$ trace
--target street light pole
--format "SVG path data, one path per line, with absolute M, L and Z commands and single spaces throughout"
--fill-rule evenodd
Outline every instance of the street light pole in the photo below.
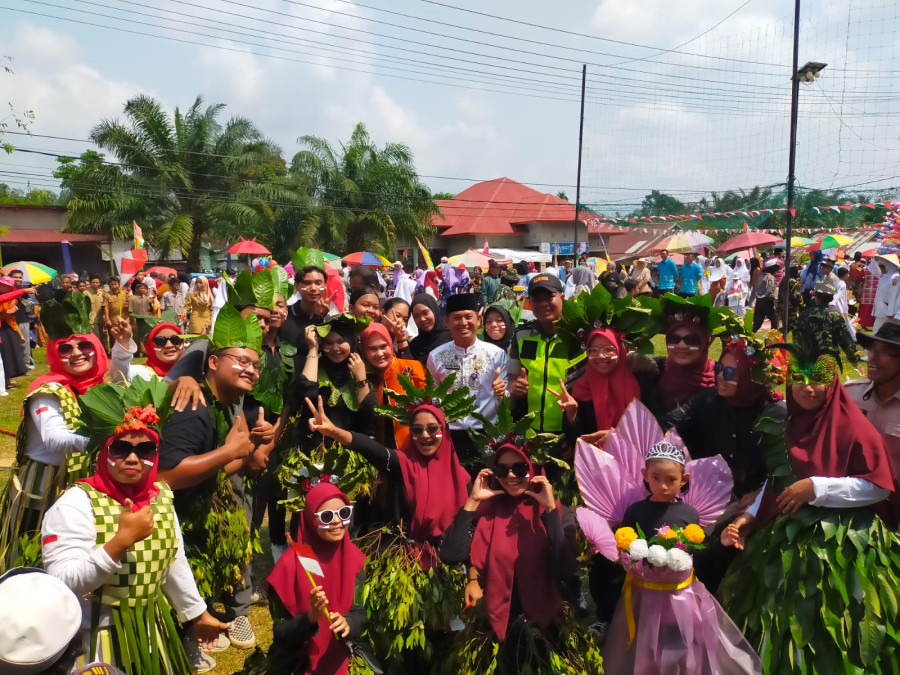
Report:
M 798 118 L 799 81 L 798 72 L 799 38 L 800 0 L 795 0 L 792 72 L 792 87 L 789 158 L 789 167 L 787 183 L 786 244 L 785 272 L 790 278 L 790 270 L 792 258 L 791 251 L 794 188 L 795 178 L 796 142 Z M 783 321 L 783 333 L 786 340 L 789 330 L 790 308 L 790 289 L 791 283 L 789 278 L 787 284 L 787 292 L 782 300 L 784 314 Z
M 576 187 L 576 202 L 573 245 L 573 260 L 577 261 L 578 251 L 578 238 L 580 207 L 580 194 L 581 180 L 582 158 L 585 94 L 586 76 L 586 64 L 583 64 L 582 75 L 580 116 L 578 150 L 577 174 Z

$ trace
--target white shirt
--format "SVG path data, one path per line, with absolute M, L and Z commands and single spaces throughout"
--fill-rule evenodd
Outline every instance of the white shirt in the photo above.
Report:
M 411 275 L 403 273 L 399 279 L 394 293 L 394 297 L 405 300 L 407 303 L 411 303 L 414 296 L 417 282 Z
M 863 507 L 878 503 L 884 500 L 889 496 L 890 492 L 865 479 L 857 477 L 824 477 L 814 476 L 809 478 L 813 482 L 814 498 L 807 503 L 813 506 L 829 508 L 842 508 Z M 755 517 L 758 511 L 767 486 L 765 483 L 753 503 L 746 511 L 750 515 Z
M 108 582 L 121 568 L 121 564 L 113 561 L 103 547 L 97 545 L 97 533 L 94 514 L 89 495 L 81 488 L 71 487 L 48 509 L 42 524 L 42 541 L 49 536 L 57 536 L 56 540 L 42 547 L 44 570 L 62 581 L 77 595 L 82 598 L 83 626 L 91 626 L 92 603 L 89 595 Z M 165 573 L 165 579 L 161 585 L 163 592 L 182 622 L 198 618 L 206 609 L 206 603 L 200 596 L 185 556 L 181 530 L 176 518 L 177 553 L 172 565 Z M 108 625 L 109 616 L 100 616 L 100 625 Z
M 446 343 L 434 349 L 427 358 L 427 367 L 433 376 L 436 383 L 440 383 L 452 373 L 456 373 L 456 380 L 453 386 L 453 391 L 465 385 L 475 397 L 475 410 L 489 420 L 496 423 L 499 400 L 493 390 L 493 383 L 498 368 L 500 372 L 500 377 L 508 389 L 508 355 L 503 349 L 477 339 L 475 344 L 467 348 L 459 347 L 453 342 Z M 468 416 L 450 423 L 450 429 L 457 430 L 472 428 L 482 428 L 482 423 L 474 416 Z
M 137 346 L 132 338 L 127 349 L 121 346 L 118 341 L 114 341 L 111 350 L 111 356 L 109 366 L 109 381 L 118 385 L 125 386 L 137 377 L 148 381 L 152 378 L 153 372 L 149 367 L 142 365 L 132 365 L 131 361 L 137 350 Z
M 67 455 L 83 451 L 88 439 L 67 428 L 60 406 L 60 400 L 53 394 L 34 394 L 28 401 L 28 409 L 25 421 L 26 426 L 26 456 L 42 463 L 55 466 L 64 466 Z M 51 383 L 51 387 L 60 387 L 64 385 Z

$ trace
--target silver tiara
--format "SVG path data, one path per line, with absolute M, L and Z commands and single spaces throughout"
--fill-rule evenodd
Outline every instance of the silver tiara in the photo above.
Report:
M 656 459 L 663 459 L 676 462 L 684 466 L 686 462 L 685 456 L 682 450 L 668 442 L 663 440 L 651 446 L 647 452 L 645 457 L 645 461 Z

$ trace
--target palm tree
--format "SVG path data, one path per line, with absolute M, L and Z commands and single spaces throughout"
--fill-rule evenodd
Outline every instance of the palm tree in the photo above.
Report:
M 280 157 L 280 149 L 264 137 L 250 120 L 240 117 L 231 118 L 224 126 L 216 120 L 226 105 L 217 103 L 204 108 L 201 96 L 184 114 L 178 107 L 171 118 L 156 100 L 143 95 L 128 101 L 123 108 L 128 121 L 104 120 L 91 131 L 91 140 L 116 158 L 118 165 L 112 166 L 99 155 L 60 171 L 64 189 L 70 194 L 68 228 L 74 231 L 110 230 L 119 235 L 124 223 L 126 233 L 133 218 L 141 224 L 149 241 L 165 258 L 173 250 L 180 251 L 187 259 L 189 269 L 198 269 L 201 244 L 208 235 L 223 235 L 231 231 L 250 232 L 260 225 L 258 209 L 241 199 L 257 200 L 280 195 L 279 185 L 251 179 L 253 168 Z
M 396 239 L 429 238 L 432 232 L 431 217 L 440 213 L 429 190 L 419 179 L 410 149 L 405 144 L 389 143 L 379 149 L 372 141 L 363 123 L 358 123 L 348 143 L 335 150 L 325 139 L 304 135 L 298 141 L 304 148 L 293 157 L 290 173 L 309 189 L 314 198 L 316 213 L 301 223 L 300 242 L 335 252 L 350 252 L 368 250 L 390 255 Z

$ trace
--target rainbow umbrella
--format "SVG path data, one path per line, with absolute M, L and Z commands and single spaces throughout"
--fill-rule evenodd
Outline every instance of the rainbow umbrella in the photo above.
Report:
M 341 259 L 345 261 L 350 265 L 359 265 L 377 267 L 390 266 L 392 263 L 382 256 L 369 252 L 357 252 L 346 255 Z
M 4 266 L 2 269 L 3 274 L 7 276 L 13 271 L 19 271 L 23 273 L 23 281 L 34 285 L 48 282 L 57 276 L 57 271 L 45 265 L 39 263 L 28 261 L 21 261 Z
M 791 248 L 802 248 L 814 243 L 814 240 L 808 238 L 797 236 L 792 236 L 790 244 Z M 784 246 L 786 245 L 786 241 L 782 241 L 779 245 Z
M 810 247 L 810 250 L 817 249 L 823 250 L 837 248 L 850 245 L 853 243 L 853 239 L 844 235 L 834 234 L 824 236 L 817 241 L 814 246 Z

